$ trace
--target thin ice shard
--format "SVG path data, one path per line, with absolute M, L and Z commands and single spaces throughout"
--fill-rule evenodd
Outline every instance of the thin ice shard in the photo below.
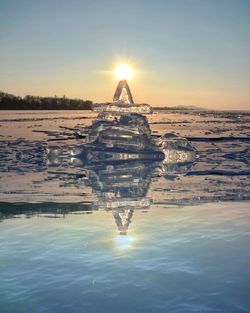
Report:
M 113 98 L 113 102 L 125 103 L 130 104 L 134 104 L 133 98 L 128 84 L 126 80 L 120 80 L 118 84 Z

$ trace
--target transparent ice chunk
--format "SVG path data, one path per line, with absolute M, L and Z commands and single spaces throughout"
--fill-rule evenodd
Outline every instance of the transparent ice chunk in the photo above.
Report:
M 138 129 L 134 129 L 124 126 L 119 125 L 121 126 L 113 126 L 105 130 L 101 131 L 98 138 L 98 142 L 103 144 L 110 148 L 114 147 L 132 150 L 134 151 L 138 151 L 146 149 L 151 143 L 151 141 L 149 137 L 145 134 L 139 132 Z
M 118 84 L 114 95 L 113 100 L 115 102 L 121 103 L 134 104 L 133 98 L 128 84 L 126 80 L 120 80 Z
M 164 152 L 165 156 L 164 163 L 169 163 L 167 164 L 176 163 L 185 163 L 192 162 L 196 159 L 197 155 L 196 151 L 189 141 L 186 138 L 178 137 L 172 134 L 167 134 L 155 140 L 155 144 Z
M 137 151 L 144 150 L 151 146 L 152 142 L 151 137 L 151 133 L 146 117 L 139 114 L 128 114 L 120 117 L 120 119 L 110 120 L 99 120 L 93 123 L 92 127 L 90 127 L 87 137 L 89 143 L 94 143 L 103 145 L 109 148 L 117 148 L 126 149 L 132 151 Z
M 130 115 L 125 115 L 121 116 L 120 121 L 120 123 L 127 126 L 131 128 L 137 128 L 139 133 L 147 135 L 149 138 L 151 134 L 151 131 L 146 117 L 142 115 L 138 114 L 128 114 Z
M 92 105 L 92 110 L 95 112 L 111 112 L 119 114 L 128 113 L 135 113 L 146 114 L 150 114 L 153 112 L 151 106 L 147 104 L 136 104 L 120 103 L 116 102 L 118 103 L 96 103 Z

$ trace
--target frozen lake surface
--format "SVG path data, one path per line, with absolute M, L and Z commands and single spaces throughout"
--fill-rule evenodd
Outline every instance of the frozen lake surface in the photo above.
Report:
M 248 265 L 250 261 L 250 181 L 249 176 L 250 114 L 246 112 L 218 112 L 169 110 L 156 112 L 148 118 L 154 135 L 169 133 L 188 138 L 197 151 L 197 159 L 192 163 L 160 165 L 156 162 L 123 162 L 112 164 L 87 165 L 72 156 L 72 151 L 77 148 L 83 139 L 77 137 L 73 134 L 84 126 L 89 126 L 96 115 L 89 111 L 17 111 L 2 111 L 0 117 L 0 285 L 0 311 L 4 313 L 77 312 L 95 313 L 116 312 L 249 312 L 250 269 Z

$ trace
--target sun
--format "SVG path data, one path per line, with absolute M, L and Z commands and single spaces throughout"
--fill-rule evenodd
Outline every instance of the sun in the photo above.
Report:
M 127 80 L 131 78 L 132 76 L 132 71 L 130 67 L 126 64 L 120 64 L 115 70 L 115 74 L 118 78 L 120 80 Z

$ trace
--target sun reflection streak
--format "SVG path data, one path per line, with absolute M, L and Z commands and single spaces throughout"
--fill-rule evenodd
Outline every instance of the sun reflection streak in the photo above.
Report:
M 134 238 L 130 235 L 119 235 L 115 237 L 116 246 L 118 250 L 123 250 L 121 251 L 127 250 L 132 248 L 134 242 Z

